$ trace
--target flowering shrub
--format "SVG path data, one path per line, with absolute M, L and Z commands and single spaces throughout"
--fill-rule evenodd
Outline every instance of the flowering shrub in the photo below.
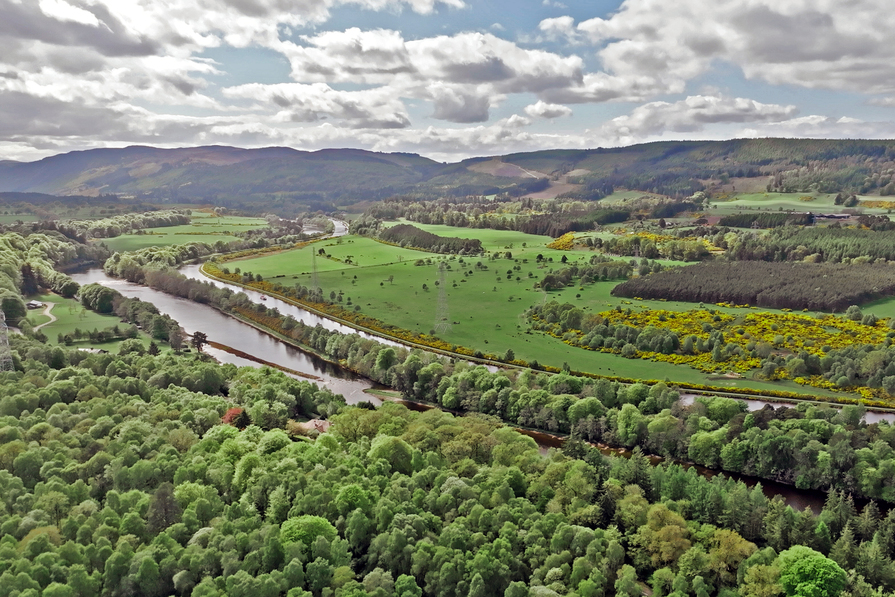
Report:
M 567 251 L 572 249 L 574 242 L 574 233 L 569 232 L 564 234 L 545 246 L 548 248 L 559 250 Z
M 801 384 L 836 391 L 851 391 L 868 400 L 885 401 L 889 396 L 879 388 L 862 387 L 849 381 L 848 387 L 821 375 L 805 375 L 805 361 L 792 365 L 764 368 L 768 356 L 784 354 L 799 355 L 799 359 L 815 358 L 817 363 L 832 352 L 858 346 L 873 347 L 886 344 L 891 333 L 883 320 L 868 324 L 828 315 L 817 318 L 801 314 L 748 312 L 734 315 L 713 310 L 697 309 L 682 312 L 643 308 L 638 310 L 618 308 L 592 316 L 574 315 L 575 306 L 552 303 L 534 307 L 528 314 L 533 327 L 576 347 L 635 358 L 688 366 L 712 374 L 726 373 L 741 376 L 761 370 L 764 377 L 771 379 L 791 379 Z

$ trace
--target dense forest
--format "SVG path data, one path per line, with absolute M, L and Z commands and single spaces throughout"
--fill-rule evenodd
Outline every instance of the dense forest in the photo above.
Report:
M 736 260 L 795 261 L 808 259 L 835 263 L 855 260 L 864 261 L 895 261 L 895 231 L 887 230 L 880 231 L 856 228 L 844 228 L 833 225 L 828 227 L 786 227 L 774 229 L 765 236 L 742 235 L 738 242 L 728 250 L 729 259 Z
M 895 295 L 895 268 L 883 264 L 791 263 L 756 261 L 711 261 L 668 270 L 661 273 L 629 279 L 612 289 L 612 294 L 620 297 L 669 300 L 712 304 L 722 302 L 779 309 L 843 311 L 848 307 L 881 298 Z
M 436 410 L 417 414 L 397 405 L 346 407 L 340 396 L 274 371 L 215 365 L 199 355 L 148 356 L 139 343 L 123 343 L 119 354 L 94 355 L 13 337 L 17 371 L 0 374 L 0 486 L 0 585 L 5 595 L 271 596 L 464 595 L 641 595 L 644 582 L 658 595 L 802 595 L 807 582 L 816 596 L 881 595 L 895 587 L 892 561 L 895 514 L 884 515 L 873 503 L 859 512 L 850 498 L 833 491 L 821 515 L 798 511 L 722 476 L 707 479 L 677 465 L 653 467 L 637 451 L 631 459 L 609 458 L 579 442 L 569 442 L 565 454 L 540 455 L 534 441 L 481 414 L 459 418 Z M 754 430 L 762 432 L 802 421 L 830 422 L 844 447 L 872 430 L 860 424 L 858 411 L 813 417 L 785 409 L 757 415 Z M 453 373 L 463 390 L 453 407 L 481 401 L 493 379 L 514 385 L 505 375 L 460 366 Z M 697 402 L 690 417 L 699 428 L 736 410 L 726 403 Z M 327 434 L 302 438 L 292 421 L 304 417 L 327 417 L 334 423 Z M 631 388 L 617 417 L 627 434 L 634 395 L 641 390 Z M 570 392 L 574 379 L 559 377 L 539 380 Z M 410 355 L 401 366 L 405 373 L 424 355 Z M 891 441 L 879 427 L 873 447 Z M 536 391 L 539 376 L 518 379 Z M 645 393 L 671 400 L 668 389 Z
M 814 223 L 814 219 L 810 214 L 804 213 L 790 213 L 786 212 L 780 213 L 764 212 L 762 213 L 741 213 L 726 215 L 720 218 L 719 226 L 746 228 L 755 227 L 764 229 L 785 226 L 806 226 Z
M 477 255 L 483 252 L 481 241 L 477 239 L 473 239 L 439 236 L 408 224 L 399 224 L 382 230 L 378 236 L 381 240 L 404 247 L 419 249 L 439 253 L 445 253 L 463 255 Z
M 508 200 L 491 202 L 468 197 L 462 200 L 448 200 L 425 202 L 411 200 L 403 201 L 385 201 L 374 204 L 365 212 L 364 217 L 352 224 L 352 232 L 361 233 L 364 228 L 375 227 L 378 221 L 402 218 L 425 224 L 440 224 L 458 227 L 514 230 L 531 234 L 558 237 L 567 232 L 591 230 L 596 226 L 626 221 L 632 214 L 627 210 L 608 208 L 573 200 L 538 200 L 526 199 L 519 201 Z

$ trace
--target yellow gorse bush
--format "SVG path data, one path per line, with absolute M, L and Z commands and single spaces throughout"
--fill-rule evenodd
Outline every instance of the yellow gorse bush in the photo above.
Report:
M 724 345 L 733 344 L 743 349 L 743 355 L 732 354 L 717 362 L 709 351 L 686 354 L 678 352 L 670 354 L 638 350 L 631 357 L 686 366 L 708 373 L 728 372 L 744 375 L 761 367 L 762 359 L 749 354 L 757 345 L 764 344 L 768 350 L 790 352 L 797 355 L 802 352 L 820 356 L 831 350 L 842 349 L 856 344 L 877 345 L 883 343 L 889 330 L 884 319 L 868 325 L 827 314 L 819 317 L 792 313 L 747 312 L 735 315 L 707 309 L 695 309 L 683 312 L 645 308 L 637 310 L 628 308 L 605 311 L 597 314 L 608 325 L 619 326 L 623 325 L 641 329 L 651 327 L 674 332 L 682 341 L 691 336 L 704 341 L 713 333 L 722 332 Z M 556 326 L 546 326 L 545 332 L 570 345 L 585 349 L 617 354 L 622 351 L 618 348 L 592 348 L 586 344 L 585 332 L 578 330 L 562 331 Z M 834 383 L 820 376 L 794 378 L 795 383 L 836 391 L 842 391 Z M 863 387 L 850 389 L 867 400 L 881 397 L 879 391 Z M 775 373 L 776 379 L 787 378 L 786 368 L 779 368 Z M 536 315 L 532 315 L 533 320 L 540 321 Z
M 574 242 L 574 233 L 569 232 L 564 234 L 547 245 L 547 248 L 566 251 L 572 249 Z

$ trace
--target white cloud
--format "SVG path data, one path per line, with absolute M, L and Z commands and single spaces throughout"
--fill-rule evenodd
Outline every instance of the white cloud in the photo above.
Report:
M 559 16 L 561 17 L 548 18 L 541 21 L 538 26 L 539 30 L 552 39 L 567 38 L 573 40 L 577 38 L 578 33 L 575 28 L 575 22 L 573 18 L 569 16 Z
M 622 76 L 645 76 L 654 78 L 672 89 L 709 70 L 715 60 L 722 60 L 740 67 L 748 78 L 761 79 L 774 84 L 878 93 L 895 92 L 895 47 L 888 42 L 888 33 L 895 25 L 895 12 L 886 0 L 870 0 L 849 4 L 828 0 L 795 0 L 784 2 L 773 0 L 682 0 L 660 3 L 649 0 L 626 0 L 617 12 L 607 17 L 585 20 L 577 25 L 577 30 L 599 47 L 598 54 L 607 72 Z
M 403 104 L 383 89 L 368 91 L 339 91 L 321 83 L 307 85 L 295 83 L 265 85 L 254 83 L 224 89 L 223 93 L 226 97 L 253 99 L 272 104 L 279 110 L 278 118 L 289 122 L 316 122 L 328 119 L 342 120 L 349 126 L 361 128 L 403 128 L 409 126 L 410 122 Z
M 381 29 L 364 31 L 358 28 L 351 28 L 344 31 L 328 31 L 312 36 L 303 36 L 304 46 L 288 41 L 276 44 L 276 48 L 286 56 L 291 65 L 293 79 L 302 82 L 330 82 L 389 83 L 395 76 L 405 73 L 412 73 L 416 70 L 403 38 L 399 32 Z
M 533 118 L 553 119 L 565 116 L 571 116 L 572 110 L 566 106 L 558 104 L 553 104 L 542 101 L 536 103 L 525 107 L 524 110 L 527 115 Z
M 851 118 L 836 118 L 820 115 L 811 115 L 745 128 L 739 132 L 737 136 L 747 137 L 838 138 L 890 139 L 895 136 L 895 122 L 889 121 L 867 121 Z
M 750 99 L 713 96 L 691 96 L 677 102 L 653 102 L 637 107 L 629 114 L 612 119 L 600 128 L 599 135 L 618 144 L 641 141 L 667 132 L 690 133 L 702 131 L 708 125 L 766 122 L 780 122 L 792 118 L 797 111 L 795 107 L 760 103 Z
M 99 26 L 100 22 L 94 14 L 84 9 L 70 4 L 61 0 L 40 0 L 39 5 L 40 10 L 46 15 L 61 21 L 69 21 L 86 25 L 94 26 Z
M 531 125 L 531 120 L 525 117 L 515 114 L 514 114 L 500 122 L 509 128 L 523 128 Z
M 448 36 L 438 36 L 406 41 L 400 32 L 387 30 L 363 30 L 353 28 L 343 31 L 329 31 L 302 38 L 303 45 L 283 41 L 278 47 L 290 61 L 293 79 L 300 82 L 333 82 L 388 86 L 395 96 L 432 101 L 434 118 L 459 123 L 484 122 L 490 118 L 490 109 L 510 93 L 548 94 L 555 89 L 578 88 L 584 79 L 582 60 L 576 56 L 566 57 L 542 50 L 526 49 L 488 33 L 471 32 Z
M 557 86 L 567 86 L 582 80 L 583 62 L 578 56 L 565 57 L 545 51 L 524 49 L 515 44 L 488 33 L 471 32 L 406 41 L 400 32 L 385 30 L 362 31 L 356 27 L 343 31 L 330 31 L 302 38 L 306 45 L 283 42 L 279 47 L 291 62 L 293 79 L 303 82 L 326 81 L 396 84 L 438 80 L 459 84 L 492 84 L 500 92 L 537 91 Z
M 886 38 L 895 25 L 895 13 L 884 0 L 863 0 L 849 4 L 827 0 L 676 0 L 622 0 L 615 13 L 579 22 L 567 15 L 542 20 L 531 36 L 521 32 L 516 42 L 501 38 L 501 24 L 468 18 L 476 6 L 455 0 L 0 0 L 0 157 L 61 148 L 137 142 L 164 144 L 191 143 L 284 144 L 313 149 L 330 144 L 455 156 L 534 149 L 618 144 L 660 138 L 726 135 L 833 136 L 893 136 L 893 124 L 819 115 L 797 116 L 795 106 L 773 104 L 773 92 L 763 87 L 763 102 L 726 96 L 720 91 L 730 87 L 721 74 L 733 64 L 747 78 L 804 90 L 832 89 L 867 95 L 866 105 L 895 106 L 895 47 Z M 265 48 L 280 53 L 289 62 L 290 79 L 276 84 L 220 82 L 228 61 L 219 64 L 201 56 L 203 51 L 220 46 Z M 637 102 L 625 116 L 592 124 L 590 133 L 538 134 L 536 120 L 566 118 L 576 132 L 582 110 L 572 114 L 573 103 Z M 401 30 L 403 10 L 448 19 L 459 10 L 464 11 L 462 32 L 428 37 Z M 322 29 L 332 10 L 341 7 L 341 15 L 370 9 L 395 13 L 394 29 Z M 522 93 L 529 104 L 519 114 L 496 120 L 497 107 Z M 563 7 L 557 0 L 542 0 L 543 7 Z M 432 120 L 453 123 L 428 127 Z M 849 114 L 861 115 L 858 104 Z

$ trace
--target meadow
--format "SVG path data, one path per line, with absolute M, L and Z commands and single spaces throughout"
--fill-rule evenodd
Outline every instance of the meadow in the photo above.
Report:
M 34 222 L 39 220 L 38 216 L 31 214 L 16 214 L 12 215 L 8 214 L 2 214 L 0 217 L 0 225 L 4 225 L 15 224 L 20 221 L 23 222 Z
M 261 275 L 266 281 L 312 287 L 312 252 L 316 252 L 317 278 L 325 297 L 386 323 L 419 333 L 431 333 L 436 326 L 436 313 L 439 300 L 439 264 L 445 262 L 446 301 L 451 330 L 437 334 L 443 341 L 487 353 L 503 355 L 511 348 L 516 358 L 557 367 L 567 365 L 573 370 L 638 379 L 662 379 L 721 387 L 805 391 L 804 387 L 788 382 L 772 382 L 722 377 L 675 364 L 625 358 L 612 354 L 581 350 L 541 333 L 531 331 L 523 313 L 531 306 L 549 300 L 572 303 L 593 314 L 613 308 L 689 310 L 696 306 L 692 303 L 655 300 L 631 300 L 614 297 L 609 293 L 618 281 L 601 282 L 546 292 L 534 288 L 535 281 L 562 267 L 561 258 L 566 255 L 569 264 L 585 264 L 594 253 L 588 250 L 562 251 L 545 248 L 552 238 L 509 231 L 483 230 L 431 225 L 418 226 L 439 235 L 480 239 L 489 253 L 483 256 L 464 257 L 440 255 L 387 245 L 366 237 L 348 236 L 314 243 L 305 248 L 259 257 L 226 262 L 225 267 Z M 740 313 L 748 310 L 717 306 L 718 311 Z M 537 254 L 554 261 L 536 262 Z M 329 257 L 319 256 L 321 248 Z
M 47 323 L 40 331 L 47 335 L 49 345 L 59 345 L 58 336 L 68 334 L 79 328 L 86 331 L 99 330 L 118 325 L 124 328 L 130 325 L 122 322 L 116 315 L 100 314 L 85 308 L 76 299 L 67 299 L 54 294 L 42 294 L 28 297 L 29 300 L 36 300 L 45 304 L 54 304 L 50 313 L 57 319 L 50 324 L 51 318 L 43 314 L 43 309 L 28 310 L 27 320 L 34 326 Z M 94 343 L 86 338 L 72 344 L 78 348 L 96 348 L 116 353 L 122 341 L 118 340 L 101 343 Z M 151 342 L 151 338 L 141 331 L 137 337 L 147 348 Z M 160 350 L 167 350 L 167 344 L 160 344 Z
M 252 218 L 233 216 L 220 217 L 210 213 L 194 211 L 191 217 L 191 223 L 187 225 L 153 228 L 148 228 L 141 234 L 125 234 L 109 239 L 102 239 L 96 242 L 102 242 L 114 252 L 133 251 L 154 246 L 166 246 L 196 242 L 212 244 L 218 241 L 231 242 L 237 238 L 233 233 L 266 227 L 269 225 L 264 218 Z
M 722 201 L 712 200 L 710 212 L 713 215 L 727 215 L 741 212 L 745 210 L 783 211 L 791 210 L 798 212 L 830 213 L 840 213 L 844 208 L 840 205 L 835 205 L 836 194 L 818 193 L 798 193 L 761 192 L 757 193 L 745 193 L 739 194 L 728 200 Z M 864 205 L 858 205 L 862 212 L 872 214 L 885 214 L 888 210 L 881 208 L 871 208 Z M 859 200 L 866 201 L 879 200 L 881 197 L 859 196 Z M 812 197 L 812 201 L 802 201 L 801 197 Z

